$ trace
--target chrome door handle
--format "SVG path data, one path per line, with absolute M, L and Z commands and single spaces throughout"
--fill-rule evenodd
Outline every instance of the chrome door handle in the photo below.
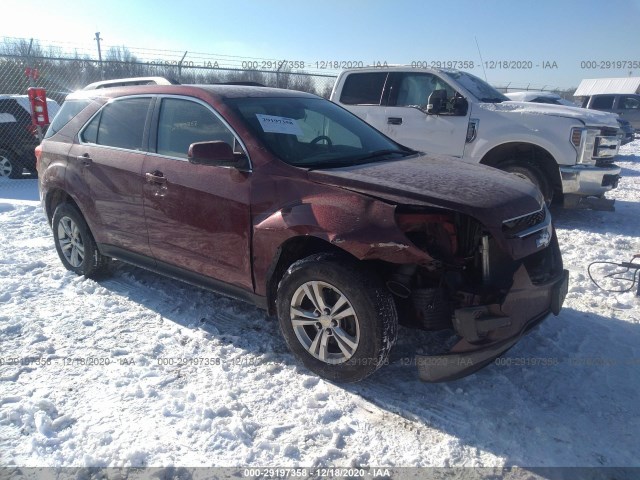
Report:
M 162 173 L 163 172 L 159 172 L 155 171 L 156 172 L 146 172 L 145 176 L 147 183 L 164 184 L 166 184 L 167 180 Z

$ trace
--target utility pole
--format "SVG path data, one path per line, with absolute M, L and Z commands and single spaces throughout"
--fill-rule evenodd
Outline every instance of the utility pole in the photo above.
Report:
M 100 37 L 100 32 L 96 32 L 95 35 L 95 39 L 97 43 L 98 53 L 99 58 L 100 74 L 101 80 L 104 80 L 104 74 L 102 60 L 101 50 L 100 41 L 102 40 Z

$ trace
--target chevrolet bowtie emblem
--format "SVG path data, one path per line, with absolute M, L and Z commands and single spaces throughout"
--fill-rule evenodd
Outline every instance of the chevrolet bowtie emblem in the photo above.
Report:
M 545 247 L 549 245 L 551 239 L 551 235 L 548 230 L 544 230 L 536 240 L 536 244 L 537 248 L 540 248 Z

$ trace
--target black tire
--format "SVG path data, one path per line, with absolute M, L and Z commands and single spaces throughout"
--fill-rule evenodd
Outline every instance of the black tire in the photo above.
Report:
M 68 203 L 62 203 L 56 208 L 53 216 L 52 225 L 55 246 L 59 256 L 65 268 L 79 275 L 90 277 L 95 276 L 105 271 L 109 262 L 109 258 L 104 256 L 98 251 L 95 241 L 83 216 L 75 205 Z
M 5 150 L 0 150 L 0 176 L 4 176 L 13 179 L 21 178 L 23 171 L 23 167 L 17 160 L 13 154 Z
M 507 172 L 512 173 L 536 185 L 543 195 L 546 205 L 550 205 L 553 199 L 554 191 L 545 175 L 543 173 L 539 168 L 532 164 L 523 162 L 511 162 L 499 166 L 500 169 Z
M 318 375 L 332 381 L 341 382 L 357 382 L 367 377 L 388 362 L 389 353 L 397 338 L 398 317 L 392 296 L 375 274 L 364 269 L 355 262 L 335 255 L 325 254 L 316 254 L 298 261 L 290 266 L 278 286 L 277 311 L 281 331 L 290 350 L 305 366 Z M 320 318 L 312 318 L 315 303 L 304 291 L 304 286 L 319 285 L 322 299 L 327 307 Z M 320 358 L 321 353 L 311 353 L 314 343 L 321 344 L 326 337 L 326 348 L 319 344 L 319 351 L 324 351 L 326 360 Z M 307 315 L 292 319 L 292 306 Z M 329 307 L 335 307 L 342 296 L 347 302 L 328 314 Z M 346 315 L 349 306 L 355 315 Z M 318 330 L 318 325 L 322 322 L 329 323 Z M 307 322 L 316 322 L 316 325 L 306 325 Z M 352 343 L 345 343 L 345 337 Z M 305 345 L 304 340 L 313 344 Z M 299 323 L 294 327 L 294 321 Z

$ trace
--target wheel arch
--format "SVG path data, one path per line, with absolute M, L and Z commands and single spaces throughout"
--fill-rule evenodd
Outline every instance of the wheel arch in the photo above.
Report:
M 276 303 L 278 286 L 285 273 L 290 266 L 297 261 L 315 254 L 322 253 L 332 253 L 350 260 L 359 261 L 356 257 L 344 250 L 325 240 L 315 236 L 307 235 L 301 235 L 288 238 L 277 249 L 270 265 L 267 271 L 266 280 L 266 292 L 268 313 L 272 315 L 276 314 Z
M 44 200 L 45 211 L 49 225 L 52 225 L 53 216 L 56 208 L 63 203 L 71 203 L 84 215 L 78 204 L 68 192 L 61 188 L 53 188 L 48 191 Z M 86 222 L 86 215 L 85 220 Z
M 562 185 L 558 163 L 554 158 L 549 151 L 538 145 L 526 142 L 509 142 L 494 147 L 486 153 L 480 162 L 481 164 L 497 168 L 508 163 L 515 162 L 523 162 L 525 165 L 530 164 L 539 169 L 547 178 L 554 192 L 558 194 L 562 193 Z

